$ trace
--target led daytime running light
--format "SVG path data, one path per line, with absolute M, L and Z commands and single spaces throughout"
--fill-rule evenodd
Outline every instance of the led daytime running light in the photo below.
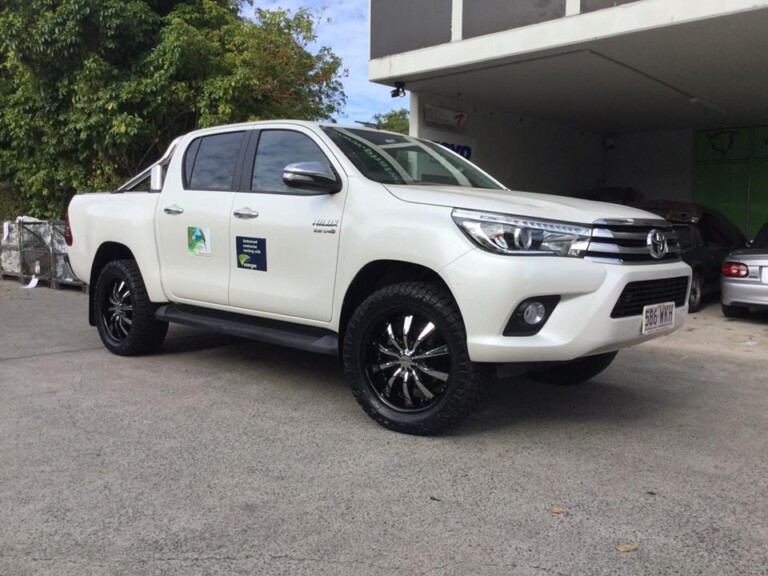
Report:
M 552 255 L 580 257 L 585 252 L 591 238 L 592 228 L 574 223 L 534 219 L 509 215 L 460 209 L 454 209 L 452 215 L 455 222 L 469 239 L 485 250 L 506 255 Z
M 536 220 L 485 212 L 477 212 L 468 210 L 456 209 L 452 212 L 455 220 L 471 220 L 483 222 L 503 224 L 515 227 L 524 228 L 584 236 L 591 236 L 591 227 L 587 227 L 577 224 L 543 220 Z

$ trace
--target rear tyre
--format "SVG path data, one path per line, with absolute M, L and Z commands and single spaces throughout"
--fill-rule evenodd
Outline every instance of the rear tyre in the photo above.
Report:
M 703 282 L 701 274 L 697 271 L 693 271 L 691 283 L 691 289 L 688 304 L 688 312 L 698 312 L 703 306 Z
M 721 304 L 721 307 L 723 315 L 729 318 L 746 318 L 749 313 L 749 309 L 744 307 Z
M 562 386 L 570 386 L 578 384 L 588 380 L 605 370 L 614 360 L 618 352 L 612 352 L 581 358 L 549 368 L 530 372 L 529 376 L 534 380 L 545 383 Z
M 484 382 L 480 367 L 470 360 L 466 343 L 466 331 L 456 303 L 446 290 L 436 285 L 423 282 L 410 282 L 385 287 L 368 297 L 352 315 L 344 337 L 343 350 L 344 369 L 356 399 L 369 416 L 385 427 L 398 432 L 421 435 L 433 434 L 457 425 L 477 406 L 484 392 Z
M 153 352 L 162 344 L 168 329 L 168 323 L 156 319 L 154 314 L 157 307 L 150 302 L 140 271 L 134 260 L 117 260 L 109 263 L 100 272 L 96 285 L 94 302 L 98 333 L 106 348 L 116 355 L 128 356 Z

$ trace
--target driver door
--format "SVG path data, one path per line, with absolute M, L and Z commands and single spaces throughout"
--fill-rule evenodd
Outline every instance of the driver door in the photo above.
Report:
M 338 251 L 346 187 L 339 192 L 318 194 L 287 186 L 282 179 L 284 168 L 290 164 L 302 162 L 319 162 L 328 167 L 340 178 L 341 169 L 332 163 L 330 152 L 322 141 L 310 131 L 293 127 L 260 130 L 255 135 L 256 149 L 246 160 L 244 175 L 251 171 L 250 191 L 237 193 L 232 204 L 231 244 L 234 248 L 231 252 L 229 298 L 231 306 L 265 314 L 323 321 L 331 320 Z

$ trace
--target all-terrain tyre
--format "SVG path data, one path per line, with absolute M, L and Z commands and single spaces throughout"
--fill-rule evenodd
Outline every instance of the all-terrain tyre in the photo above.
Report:
M 748 317 L 749 313 L 749 308 L 741 306 L 736 306 L 721 304 L 722 313 L 725 317 L 732 318 L 744 318 Z
M 94 302 L 96 323 L 99 335 L 106 348 L 116 355 L 126 356 L 150 353 L 158 349 L 164 340 L 168 329 L 168 323 L 155 319 L 155 313 L 157 306 L 150 302 L 140 271 L 134 260 L 117 260 L 108 263 L 101 271 L 96 282 Z
M 537 381 L 549 384 L 564 386 L 569 386 L 578 384 L 588 380 L 605 370 L 614 360 L 618 352 L 617 351 L 581 358 L 545 369 L 530 372 L 528 376 Z
M 407 282 L 382 288 L 366 299 L 353 314 L 345 332 L 342 354 L 345 373 L 350 383 L 354 396 L 369 416 L 385 427 L 402 433 L 428 435 L 456 426 L 478 405 L 485 390 L 481 367 L 470 360 L 467 348 L 465 327 L 457 305 L 449 292 L 437 285 L 425 282 Z

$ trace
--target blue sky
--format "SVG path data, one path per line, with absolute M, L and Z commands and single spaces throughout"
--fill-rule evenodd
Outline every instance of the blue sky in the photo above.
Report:
M 317 46 L 328 46 L 343 62 L 343 67 L 349 69 L 349 76 L 343 80 L 347 99 L 346 110 L 336 119 L 350 123 L 357 121 L 369 121 L 375 113 L 381 113 L 409 106 L 409 98 L 392 99 L 386 86 L 370 83 L 368 79 L 369 33 L 369 0 L 255 0 L 252 6 L 267 9 L 289 9 L 293 12 L 300 8 L 307 8 L 317 15 L 323 14 L 317 26 Z M 245 15 L 252 14 L 253 9 L 246 3 L 243 8 Z

